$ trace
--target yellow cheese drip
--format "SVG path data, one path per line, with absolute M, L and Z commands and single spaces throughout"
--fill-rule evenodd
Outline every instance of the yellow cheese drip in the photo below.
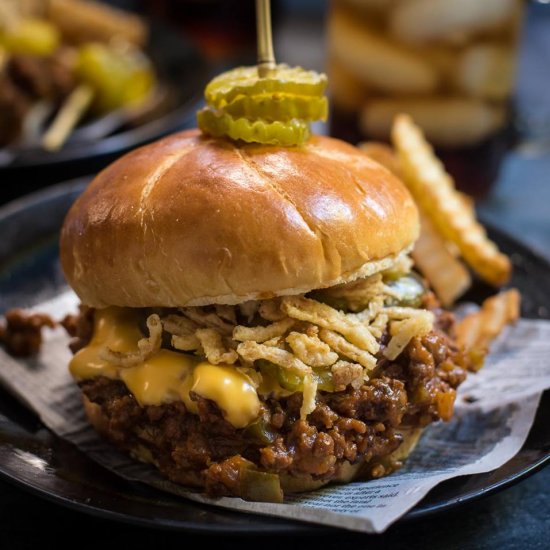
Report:
M 69 364 L 69 368 L 72 375 L 77 381 L 93 378 L 99 376 L 103 376 L 114 379 L 118 378 L 119 367 L 100 359 L 99 354 L 101 349 L 107 345 L 114 351 L 129 352 L 137 349 L 137 342 L 144 336 L 140 333 L 138 318 L 135 312 L 130 309 L 113 307 L 95 311 L 94 331 L 92 339 L 89 345 L 83 348 L 76 353 Z
M 167 350 L 162 350 L 143 363 L 131 368 L 124 368 L 120 370 L 120 376 L 129 390 L 136 398 L 140 405 L 155 405 L 181 399 L 180 394 L 180 386 L 184 380 L 193 374 L 193 368 L 197 361 L 180 353 Z
M 234 367 L 226 365 L 213 365 L 176 352 L 162 349 L 156 354 L 142 363 L 133 367 L 120 367 L 102 360 L 99 356 L 100 350 L 106 346 L 116 351 L 127 352 L 137 350 L 137 341 L 143 337 L 139 329 L 139 318 L 136 312 L 130 309 L 112 307 L 104 310 L 97 310 L 95 316 L 94 335 L 89 345 L 78 352 L 70 362 L 70 372 L 77 381 L 103 376 L 123 381 L 140 405 L 156 405 L 175 401 L 181 399 L 191 413 L 198 414 L 197 403 L 191 399 L 190 391 L 215 402 L 221 410 L 228 422 L 237 428 L 243 428 L 258 417 L 260 409 L 260 402 L 255 389 L 248 378 Z
M 225 414 L 225 418 L 234 426 L 239 428 L 245 427 L 258 416 L 260 409 L 260 402 L 256 391 L 246 376 L 231 366 L 213 365 L 207 362 L 202 362 L 195 368 L 193 377 L 194 381 L 191 391 L 207 399 L 214 401 Z

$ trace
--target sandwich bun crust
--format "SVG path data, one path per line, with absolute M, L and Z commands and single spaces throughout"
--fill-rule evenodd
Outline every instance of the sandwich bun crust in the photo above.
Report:
M 302 146 L 289 148 L 254 144 L 238 145 L 228 140 L 211 138 L 192 130 L 178 133 L 127 154 L 101 172 L 71 208 L 62 227 L 60 255 L 65 276 L 84 304 L 98 308 L 114 305 L 126 307 L 173 307 L 214 304 L 235 304 L 251 299 L 267 299 L 278 295 L 299 294 L 363 277 L 390 266 L 398 255 L 411 247 L 419 233 L 418 211 L 407 189 L 394 175 L 353 146 L 329 137 L 314 136 Z

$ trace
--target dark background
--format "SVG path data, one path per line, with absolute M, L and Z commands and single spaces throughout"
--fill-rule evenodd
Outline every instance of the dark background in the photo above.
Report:
M 425 549 L 550 548 L 550 468 L 546 469 L 501 492 L 431 518 L 392 526 L 385 534 L 368 536 L 342 532 L 331 536 L 248 538 L 239 537 L 207 538 L 182 533 L 147 529 L 100 519 L 72 511 L 39 498 L 0 480 L 0 549 L 56 548 L 66 544 L 83 548 L 157 548 L 219 544 L 224 548 L 241 548 L 259 545 L 269 547 Z M 501 174 L 490 196 L 478 205 L 484 218 L 513 234 L 544 254 L 550 257 L 550 70 L 550 6 L 533 4 L 526 22 L 518 81 L 517 106 L 527 128 L 517 147 L 507 155 Z M 253 2 L 246 0 L 227 0 L 223 2 L 181 2 L 166 0 L 119 1 L 120 6 L 137 8 L 171 21 L 187 36 L 195 37 L 214 68 L 240 60 L 254 62 L 254 21 Z M 275 48 L 278 59 L 316 69 L 323 69 L 323 21 L 325 1 L 274 1 Z M 183 4 L 191 5 L 192 17 L 185 13 Z

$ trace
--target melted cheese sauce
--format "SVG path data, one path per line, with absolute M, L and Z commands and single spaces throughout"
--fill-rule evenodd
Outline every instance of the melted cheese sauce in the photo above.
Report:
M 260 404 L 257 393 L 246 376 L 231 366 L 213 365 L 207 362 L 202 362 L 194 369 L 192 391 L 203 397 L 214 401 L 222 411 L 226 412 L 226 419 L 236 427 L 243 427 L 249 424 L 251 420 L 258 417 L 260 410 Z
M 180 400 L 180 387 L 183 381 L 193 375 L 194 362 L 181 354 L 171 351 L 162 349 L 156 354 L 144 362 L 134 367 L 121 369 L 119 374 L 120 378 L 142 406 L 160 404 Z
M 94 335 L 89 345 L 77 352 L 71 361 L 69 367 L 72 376 L 79 381 L 100 376 L 122 380 L 140 405 L 157 405 L 182 400 L 191 413 L 198 414 L 197 403 L 191 399 L 190 391 L 215 402 L 223 413 L 227 421 L 237 428 L 245 427 L 258 417 L 260 410 L 260 403 L 256 390 L 247 377 L 233 366 L 223 365 L 215 365 L 175 352 L 163 349 L 142 363 L 132 367 L 122 367 L 106 362 L 99 357 L 101 349 L 107 346 L 115 351 L 128 352 L 137 350 L 137 342 L 143 337 L 138 327 L 139 321 L 137 314 L 130 309 L 113 307 L 102 310 L 95 310 Z

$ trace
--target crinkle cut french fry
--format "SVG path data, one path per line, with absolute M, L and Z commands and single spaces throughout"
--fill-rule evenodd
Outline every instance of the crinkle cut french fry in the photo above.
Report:
M 463 318 L 456 326 L 457 341 L 462 348 L 466 350 L 470 350 L 477 347 L 477 343 L 480 338 L 482 331 L 483 316 L 481 311 L 472 313 Z
M 330 19 L 328 32 L 330 36 L 331 54 L 362 82 L 368 85 L 374 85 L 379 89 L 387 92 L 403 94 L 412 93 L 429 93 L 437 88 L 438 78 L 437 71 L 419 55 L 384 38 L 370 31 L 368 27 L 342 9 L 333 9 Z
M 481 44 L 468 47 L 460 57 L 456 73 L 456 85 L 463 91 L 472 96 L 499 101 L 510 97 L 514 81 L 514 55 L 510 48 L 495 44 Z
M 506 324 L 517 321 L 520 314 L 520 293 L 515 289 L 510 290 L 487 299 L 483 304 L 482 309 L 484 313 L 483 335 L 486 340 L 491 341 L 500 333 Z
M 459 37 L 465 37 L 479 30 L 491 28 L 505 21 L 513 16 L 518 0 L 462 0 L 458 1 L 442 0 L 408 0 L 404 2 L 398 2 L 391 14 L 389 24 L 392 34 L 398 39 L 405 42 L 417 44 L 426 43 L 436 40 L 455 40 Z
M 478 349 L 482 349 L 487 350 L 491 343 L 501 332 L 506 325 L 517 321 L 520 315 L 520 293 L 515 289 L 511 289 L 488 298 L 484 301 L 479 311 L 468 315 L 458 323 L 456 329 L 457 341 L 465 350 Z
M 409 116 L 404 114 L 397 116 L 392 131 L 392 139 L 399 156 L 404 181 L 417 202 L 430 218 L 443 238 L 456 244 L 465 262 L 483 279 L 496 286 L 501 286 L 509 279 L 511 271 L 511 263 L 509 258 L 498 250 L 497 246 L 488 238 L 484 228 L 478 223 L 471 207 L 465 207 L 463 197 L 456 192 L 452 178 L 448 175 L 419 128 L 414 124 Z
M 431 222 L 425 215 L 421 215 L 421 231 L 412 253 L 413 260 L 418 268 L 427 279 L 444 306 L 449 306 L 471 286 L 471 277 L 466 267 L 450 253 L 443 240 Z
M 455 79 L 457 60 L 456 50 L 450 46 L 442 44 L 430 44 L 417 50 L 422 55 L 425 60 L 431 64 L 438 73 L 441 81 L 445 86 L 447 88 L 452 89 Z
M 386 139 L 390 136 L 395 117 L 401 113 L 407 113 L 422 129 L 429 141 L 439 146 L 456 147 L 472 145 L 478 143 L 492 134 L 505 124 L 505 111 L 502 106 L 490 105 L 478 99 L 470 98 L 430 96 L 415 98 L 382 98 L 369 100 L 361 111 L 359 123 L 361 129 L 365 134 L 377 139 Z

